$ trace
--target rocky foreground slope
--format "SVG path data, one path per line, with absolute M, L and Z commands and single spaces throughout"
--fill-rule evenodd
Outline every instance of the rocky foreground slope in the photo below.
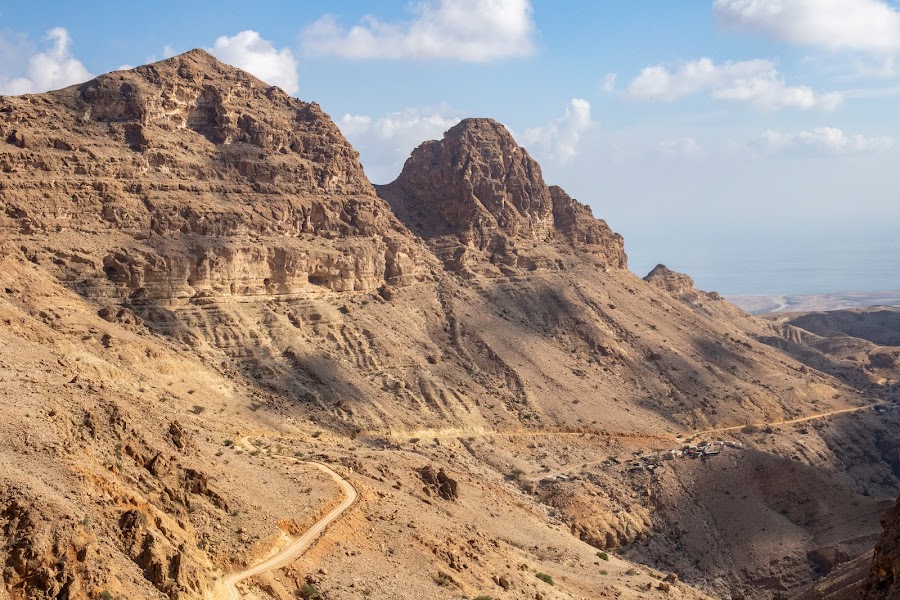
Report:
M 651 595 L 769 598 L 797 591 L 880 536 L 879 515 L 898 483 L 896 415 L 864 411 L 802 427 L 756 425 L 726 434 L 745 444 L 717 460 L 673 461 L 655 469 L 633 468 L 626 457 L 674 448 L 719 427 L 768 423 L 874 403 L 885 390 L 877 382 L 858 380 L 781 348 L 782 329 L 748 317 L 715 295 L 696 291 L 689 279 L 659 267 L 644 281 L 627 271 L 622 239 L 560 188 L 545 184 L 539 166 L 498 122 L 470 118 L 414 151 L 396 182 L 376 188 L 367 181 L 355 153 L 325 113 L 198 50 L 48 94 L 0 98 L 0 335 L 2 592 L 13 598 L 70 597 L 200 598 L 221 594 L 220 578 L 281 546 L 336 503 L 337 485 L 314 469 L 282 458 L 313 458 L 336 466 L 360 490 L 360 502 L 307 554 L 287 568 L 254 578 L 247 588 L 258 597 L 288 598 L 311 587 L 324 597 L 509 598 L 645 597 Z M 426 466 L 455 480 L 457 497 L 445 497 L 422 475 Z M 636 561 L 598 553 L 616 550 Z

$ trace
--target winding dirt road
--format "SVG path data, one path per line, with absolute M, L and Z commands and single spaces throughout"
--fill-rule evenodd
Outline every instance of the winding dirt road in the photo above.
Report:
M 821 418 L 825 418 L 840 414 L 850 413 L 873 408 L 879 406 L 886 406 L 890 404 L 884 401 L 880 401 L 870 404 L 840 409 L 784 420 L 754 424 L 757 427 L 777 426 L 794 424 L 813 420 Z M 701 436 L 707 434 L 741 430 L 748 425 L 738 425 L 695 432 L 689 435 L 696 436 Z
M 237 587 L 238 582 L 271 570 L 282 568 L 290 564 L 305 552 L 325 529 L 355 503 L 358 497 L 357 491 L 352 484 L 326 465 L 311 461 L 305 463 L 316 467 L 332 477 L 342 488 L 344 498 L 342 502 L 327 514 L 302 535 L 294 540 L 276 554 L 244 571 L 231 574 L 223 578 L 224 592 L 218 596 L 228 600 L 241 600 L 241 595 Z

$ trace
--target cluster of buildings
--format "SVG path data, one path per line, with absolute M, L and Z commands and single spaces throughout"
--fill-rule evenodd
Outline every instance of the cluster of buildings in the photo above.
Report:
M 662 462 L 679 459 L 705 459 L 718 455 L 726 448 L 743 448 L 744 446 L 742 442 L 717 440 L 709 442 L 704 441 L 696 444 L 686 444 L 679 448 L 657 453 L 648 453 L 638 452 L 634 453 L 634 458 L 626 463 L 626 471 L 631 472 L 648 471 L 653 472 Z M 613 465 L 622 463 L 617 458 L 611 457 L 603 464 Z

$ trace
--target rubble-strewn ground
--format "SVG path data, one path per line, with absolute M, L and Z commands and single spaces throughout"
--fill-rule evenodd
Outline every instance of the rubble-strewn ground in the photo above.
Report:
M 858 339 L 821 337 L 792 325 L 752 319 L 716 295 L 695 290 L 689 278 L 660 267 L 645 281 L 627 271 L 622 239 L 559 188 L 546 186 L 538 166 L 499 123 L 470 119 L 416 151 L 397 185 L 372 188 L 353 151 L 321 108 L 289 98 L 281 91 L 198 51 L 49 94 L 0 99 L 0 428 L 0 593 L 12 598 L 211 597 L 221 592 L 221 578 L 275 552 L 340 502 L 340 487 L 305 459 L 331 464 L 360 491 L 360 499 L 296 563 L 240 584 L 248 597 L 291 598 L 316 591 L 326 598 L 621 598 L 786 597 L 876 542 L 881 513 L 899 489 L 898 412 L 865 409 L 771 428 L 771 423 L 891 401 L 897 394 L 892 365 L 863 365 L 859 359 L 893 351 Z M 650 471 L 640 456 L 719 439 L 741 442 L 707 458 L 667 460 Z

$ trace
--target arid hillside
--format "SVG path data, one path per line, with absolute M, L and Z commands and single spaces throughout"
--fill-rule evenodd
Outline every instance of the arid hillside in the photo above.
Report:
M 784 335 L 787 326 L 751 318 L 715 294 L 695 290 L 689 277 L 659 267 L 644 280 L 627 271 L 622 238 L 559 187 L 546 185 L 539 166 L 499 122 L 469 118 L 414 151 L 396 182 L 376 188 L 367 181 L 355 152 L 321 108 L 298 100 L 197 50 L 180 56 L 47 94 L 0 98 L 0 266 L 0 406 L 3 412 L 0 502 L 2 597 L 229 597 L 225 578 L 289 543 L 340 502 L 341 487 L 309 460 L 332 466 L 361 496 L 310 549 L 285 565 L 237 584 L 248 597 L 385 598 L 548 598 L 669 596 L 771 598 L 798 591 L 880 536 L 879 513 L 897 493 L 900 468 L 895 414 L 867 409 L 889 398 L 888 387 L 849 367 L 810 359 L 823 351 L 805 335 Z M 669 461 L 635 458 L 725 437 L 737 443 L 720 452 Z M 741 491 L 738 505 L 720 498 Z

